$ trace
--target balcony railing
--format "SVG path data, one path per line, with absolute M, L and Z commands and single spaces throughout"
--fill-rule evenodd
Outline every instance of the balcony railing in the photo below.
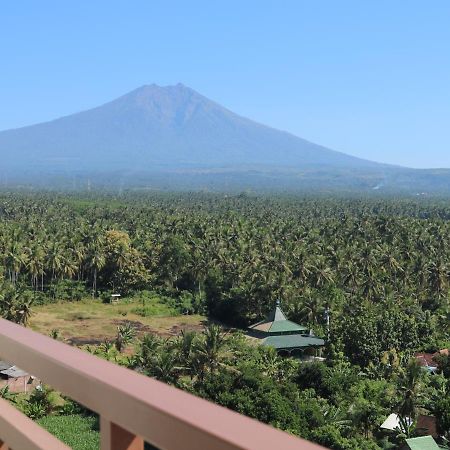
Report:
M 86 407 L 98 413 L 100 417 L 100 432 L 101 450 L 142 450 L 145 441 L 162 450 L 267 450 L 319 450 L 321 447 L 298 438 L 137 373 L 7 321 L 0 319 L 0 357 L 22 368 Z M 69 448 L 5 401 L 0 399 L 0 450 L 61 450 Z

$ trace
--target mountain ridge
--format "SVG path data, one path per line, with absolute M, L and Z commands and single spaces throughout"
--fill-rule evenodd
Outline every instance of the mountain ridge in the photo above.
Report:
M 244 189 L 290 191 L 317 191 L 332 192 L 337 190 L 371 192 L 450 192 L 450 170 L 416 170 L 369 161 L 330 149 L 239 115 L 180 83 L 172 86 L 144 85 L 100 106 L 46 122 L 0 132 L 0 182 L 34 187 L 63 186 L 81 187 L 95 183 L 99 186 L 162 189 L 180 189 L 235 190 Z
M 42 123 L 0 132 L 0 154 L 9 149 L 14 153 L 16 161 L 18 157 L 44 159 L 49 164 L 57 158 L 65 158 L 73 162 L 81 158 L 89 158 L 94 165 L 102 162 L 97 159 L 108 157 L 115 168 L 131 168 L 130 156 L 136 159 L 136 167 L 142 168 L 142 164 L 161 165 L 215 166 L 251 164 L 296 167 L 307 165 L 333 165 L 372 166 L 376 163 L 347 155 L 310 142 L 285 131 L 281 131 L 238 115 L 180 83 L 174 86 L 145 85 L 100 106 Z

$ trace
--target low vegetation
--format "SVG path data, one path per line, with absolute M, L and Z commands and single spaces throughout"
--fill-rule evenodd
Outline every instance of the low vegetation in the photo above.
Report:
M 56 416 L 52 415 L 41 418 L 37 422 L 55 436 L 68 445 L 74 450 L 89 450 L 98 449 L 100 441 L 99 436 L 99 431 L 98 418 L 94 416 L 87 416 L 79 414 L 73 415 Z
M 118 303 L 106 304 L 98 299 L 88 298 L 75 302 L 60 301 L 43 305 L 37 305 L 33 307 L 33 314 L 30 320 L 30 327 L 35 330 L 48 335 L 54 330 L 60 340 L 80 345 L 89 344 L 96 344 L 113 339 L 119 326 L 132 325 L 139 336 L 146 332 L 151 332 L 163 336 L 177 335 L 181 329 L 201 329 L 206 319 L 200 315 L 182 315 L 166 304 L 163 299 L 152 296 L 151 299 L 147 299 L 144 307 L 142 307 L 142 300 L 135 298 L 122 300 Z M 142 314 L 142 308 L 146 310 Z

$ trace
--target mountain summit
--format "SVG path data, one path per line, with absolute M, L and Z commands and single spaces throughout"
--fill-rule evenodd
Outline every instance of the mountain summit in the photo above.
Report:
M 23 169 L 38 170 L 96 170 L 104 172 L 110 170 L 149 170 L 192 168 L 225 168 L 263 167 L 296 169 L 310 167 L 327 167 L 364 168 L 377 166 L 376 164 L 340 153 L 312 143 L 288 133 L 262 125 L 234 113 L 181 84 L 163 87 L 152 84 L 144 86 L 99 107 L 41 124 L 0 132 L 0 148 L 3 170 Z

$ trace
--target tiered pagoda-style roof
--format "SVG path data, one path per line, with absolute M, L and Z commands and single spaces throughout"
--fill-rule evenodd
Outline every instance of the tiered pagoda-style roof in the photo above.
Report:
M 283 336 L 270 336 L 264 339 L 262 344 L 268 346 L 273 347 L 278 350 L 292 350 L 296 349 L 317 348 L 323 347 L 325 344 L 324 340 L 315 336 L 293 335 L 285 335 Z
M 256 337 L 263 339 L 262 344 L 276 348 L 278 350 L 284 350 L 291 351 L 295 349 L 317 348 L 325 346 L 325 341 L 313 335 L 309 328 L 288 320 L 281 309 L 279 300 L 274 309 L 264 320 L 250 326 L 249 329 Z
M 250 326 L 249 329 L 257 331 L 264 333 L 272 334 L 291 333 L 308 333 L 309 329 L 306 327 L 298 324 L 287 319 L 280 307 L 280 303 L 281 302 L 277 301 L 275 309 L 263 320 L 257 323 Z

